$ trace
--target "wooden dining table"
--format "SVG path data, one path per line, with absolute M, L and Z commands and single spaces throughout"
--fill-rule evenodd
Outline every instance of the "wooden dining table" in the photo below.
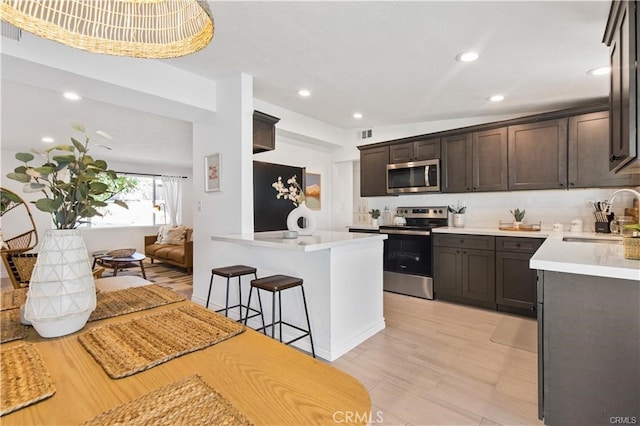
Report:
M 194 374 L 200 375 L 206 383 L 216 390 L 252 421 L 260 425 L 296 425 L 366 423 L 370 419 L 371 401 L 368 392 L 358 380 L 326 363 L 250 329 L 215 345 L 178 357 L 149 369 L 121 379 L 111 379 L 77 339 L 79 334 L 93 327 L 134 319 L 140 316 L 175 308 L 193 302 L 185 301 L 143 311 L 88 323 L 82 331 L 63 337 L 50 339 L 41 338 L 33 329 L 29 329 L 26 339 L 10 342 L 2 346 L 17 345 L 26 341 L 34 344 L 39 351 L 56 389 L 55 395 L 1 417 L 0 425 L 71 425 L 80 424 L 111 408 L 122 405 L 168 384 Z

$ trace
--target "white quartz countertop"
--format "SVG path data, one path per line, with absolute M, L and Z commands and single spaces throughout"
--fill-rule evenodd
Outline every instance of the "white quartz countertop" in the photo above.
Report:
M 622 238 L 608 234 L 563 232 L 565 233 L 551 233 L 542 245 L 533 256 L 530 261 L 530 267 L 534 269 L 576 274 L 640 281 L 640 260 L 625 259 Z M 576 242 L 563 240 L 567 238 L 601 240 L 617 240 L 617 244 L 582 241 Z
M 433 233 L 444 233 L 476 235 L 484 235 L 512 237 L 546 238 L 551 234 L 551 231 L 547 231 L 543 230 L 539 231 L 505 231 L 497 228 L 477 227 L 440 227 L 431 229 Z
M 299 236 L 293 239 L 287 239 L 283 238 L 283 231 L 271 231 L 269 232 L 264 232 L 240 234 L 214 235 L 210 238 L 214 241 L 221 241 L 241 244 L 260 247 L 265 247 L 278 249 L 309 252 L 328 249 L 347 245 L 360 244 L 387 239 L 387 235 L 383 234 L 372 234 L 330 231 L 316 231 L 310 236 Z

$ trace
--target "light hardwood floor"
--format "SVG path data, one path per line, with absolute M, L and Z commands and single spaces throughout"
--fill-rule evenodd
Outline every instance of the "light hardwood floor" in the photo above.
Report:
M 359 379 L 370 392 L 373 405 L 372 423 L 405 425 L 538 425 L 542 424 L 537 418 L 537 359 L 535 353 L 493 342 L 489 340 L 505 314 L 438 301 L 430 301 L 384 292 L 384 312 L 387 328 L 331 364 Z
M 370 393 L 373 406 L 370 424 L 402 425 L 541 425 L 537 418 L 537 362 L 535 353 L 492 342 L 491 337 L 501 320 L 509 315 L 496 312 L 438 301 L 431 301 L 384 292 L 385 329 L 331 364 L 359 379 Z M 169 265 L 157 263 L 145 265 L 149 279 L 175 289 L 187 297 L 191 297 L 192 277 Z M 139 274 L 139 270 L 134 268 L 122 274 Z M 3 279 L 3 289 L 12 286 Z

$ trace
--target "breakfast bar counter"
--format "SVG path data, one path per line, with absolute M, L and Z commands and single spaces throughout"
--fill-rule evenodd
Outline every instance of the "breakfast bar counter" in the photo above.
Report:
M 216 235 L 211 237 L 216 246 L 216 255 L 220 265 L 244 264 L 257 268 L 259 277 L 276 274 L 281 274 L 303 278 L 316 354 L 331 362 L 355 347 L 385 327 L 383 312 L 383 241 L 388 236 L 381 234 L 361 234 L 345 232 L 317 231 L 310 236 L 300 236 L 294 239 L 283 239 L 283 231 L 244 234 Z M 305 324 L 302 296 L 299 291 L 287 291 L 282 293 L 283 319 L 294 324 Z M 225 287 L 217 284 L 213 289 L 211 309 L 219 309 L 223 307 Z M 271 316 L 269 295 L 264 294 L 262 301 L 266 322 L 270 324 Z M 293 344 L 310 352 L 309 338 L 304 338 Z M 283 331 L 283 340 L 290 340 L 297 336 L 296 332 L 285 327 Z M 248 325 L 254 327 L 260 326 L 259 318 L 253 318 Z M 237 295 L 231 294 L 229 300 L 236 300 Z M 246 294 L 243 288 L 243 301 L 246 301 Z

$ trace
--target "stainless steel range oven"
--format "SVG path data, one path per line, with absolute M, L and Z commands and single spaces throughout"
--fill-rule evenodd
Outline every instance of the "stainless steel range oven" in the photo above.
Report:
M 436 207 L 398 207 L 395 215 L 404 217 L 405 225 L 380 226 L 380 232 L 389 235 L 384 244 L 384 290 L 433 300 L 432 259 L 432 251 L 431 228 L 447 225 L 447 206 L 438 206 Z

